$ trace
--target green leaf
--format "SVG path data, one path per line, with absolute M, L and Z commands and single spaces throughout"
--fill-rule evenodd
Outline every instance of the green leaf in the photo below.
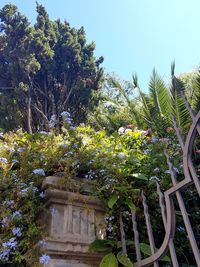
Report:
M 145 243 L 140 243 L 140 249 L 144 255 L 150 256 L 152 254 L 151 251 L 150 245 L 149 245 Z
M 126 192 L 130 190 L 132 188 L 129 186 L 117 186 L 114 188 L 121 192 Z
M 136 211 L 136 207 L 132 200 L 129 198 L 127 198 L 126 201 L 126 203 L 131 210 Z
M 108 201 L 108 207 L 112 209 L 112 208 L 116 203 L 118 199 L 118 196 L 116 195 L 115 195 L 111 196 L 111 197 Z
M 100 267 L 118 267 L 118 262 L 114 254 L 112 253 L 108 253 L 110 254 L 105 255 L 102 260 L 100 264 Z
M 162 260 L 161 258 L 161 261 L 170 262 L 171 262 L 171 261 L 170 257 L 166 255 Z
M 126 240 L 126 246 L 133 246 L 134 244 L 135 243 L 131 240 Z M 122 248 L 122 242 L 121 241 L 117 241 L 117 248 Z
M 107 241 L 109 240 L 104 240 L 98 239 L 100 240 L 96 240 L 91 243 L 89 247 L 90 251 L 106 251 L 110 249 L 111 248 L 111 244 Z
M 150 245 L 149 245 L 145 243 L 141 243 L 140 246 L 140 250 L 141 250 L 143 254 L 148 256 L 152 255 Z M 166 255 L 165 257 L 161 259 L 161 261 L 170 262 L 171 262 L 171 261 L 170 257 Z
M 133 267 L 133 263 L 131 261 L 128 257 L 127 254 L 126 254 L 121 251 L 121 252 L 118 253 L 117 256 L 118 261 L 123 265 L 129 267 Z
M 146 180 L 147 181 L 148 180 L 146 175 L 145 174 L 137 173 L 136 174 L 132 174 L 130 175 L 138 179 L 142 180 Z

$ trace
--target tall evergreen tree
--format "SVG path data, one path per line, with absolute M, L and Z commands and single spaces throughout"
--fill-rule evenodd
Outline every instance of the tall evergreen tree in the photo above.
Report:
M 0 108 L 0 127 L 11 129 L 17 127 L 21 127 L 31 132 L 40 129 L 48 129 L 48 121 L 53 113 L 58 117 L 62 111 L 67 110 L 73 114 L 75 120 L 80 121 L 84 121 L 90 102 L 91 92 L 99 89 L 103 75 L 103 71 L 100 66 L 103 61 L 103 58 L 96 59 L 94 55 L 95 45 L 94 43 L 87 44 L 85 32 L 83 28 L 77 29 L 70 27 L 69 22 L 53 21 L 50 20 L 48 14 L 43 6 L 36 3 L 37 16 L 35 25 L 31 26 L 26 17 L 19 13 L 16 6 L 12 5 L 6 5 L 0 11 L 1 29 L 0 42 L 0 79 L 1 95 L 0 100 L 3 104 Z M 8 113 L 7 120 L 10 124 L 6 124 L 2 117 L 5 112 L 5 105 Z M 17 112 L 12 111 L 13 105 L 19 114 L 15 119 Z M 5 90 L 5 88 L 10 88 L 10 90 Z
M 13 102 L 16 106 L 16 109 L 20 109 L 21 122 L 23 127 L 27 129 L 30 133 L 32 131 L 31 122 L 31 92 L 32 82 L 31 84 L 32 77 L 40 68 L 40 63 L 36 60 L 35 55 L 31 48 L 32 34 L 32 29 L 26 17 L 22 15 L 17 11 L 17 7 L 12 5 L 7 5 L 0 10 L 0 17 L 1 21 L 0 28 L 1 33 L 0 38 L 0 86 L 6 89 L 6 88 L 13 89 L 13 93 L 8 95 L 8 102 L 11 106 Z M 15 114 L 10 113 L 7 106 L 8 112 L 7 117 L 9 122 L 10 115 L 14 121 Z M 22 119 L 26 116 L 26 122 Z M 24 111 L 26 114 L 24 117 Z

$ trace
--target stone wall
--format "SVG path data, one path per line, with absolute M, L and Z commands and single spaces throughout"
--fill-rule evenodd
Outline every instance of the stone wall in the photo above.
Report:
M 47 177 L 44 182 L 43 187 L 45 191 L 47 212 L 42 218 L 42 223 L 44 223 L 48 236 L 46 239 L 46 244 L 43 249 L 45 253 L 51 257 L 50 262 L 45 266 L 52 267 L 97 267 L 103 255 L 102 254 L 89 252 L 89 244 L 97 238 L 103 239 L 105 235 L 104 210 L 99 200 L 93 197 L 82 195 L 78 193 L 68 192 L 64 189 L 60 189 L 58 185 L 61 178 L 53 176 L 51 177 Z

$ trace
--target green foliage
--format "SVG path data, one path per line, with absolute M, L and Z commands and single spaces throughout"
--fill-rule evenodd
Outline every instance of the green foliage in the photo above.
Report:
M 108 207 L 111 208 L 115 205 L 118 199 L 118 196 L 114 195 L 108 200 Z
M 112 247 L 112 243 L 108 240 L 100 240 L 102 239 L 98 240 L 98 239 L 94 241 L 90 244 L 90 250 L 93 251 L 97 251 L 102 252 L 110 250 Z
M 140 248 L 141 252 L 145 255 L 150 256 L 152 255 L 150 245 L 149 245 L 145 243 L 140 243 Z M 164 256 L 166 257 L 162 258 L 162 261 L 166 262 L 171 263 L 171 260 L 169 256 Z
M 120 251 L 117 255 L 117 258 L 120 263 L 124 266 L 131 267 L 133 267 L 133 264 L 125 253 L 121 252 Z
M 12 232 L 13 228 L 19 228 L 22 234 L 16 237 L 17 241 L 15 253 L 10 254 L 10 260 L 17 264 L 34 266 L 34 259 L 27 256 L 31 253 L 30 249 L 36 242 L 45 237 L 42 228 L 38 224 L 36 219 L 38 215 L 43 209 L 43 193 L 41 189 L 44 175 L 52 175 L 58 172 L 63 174 L 64 179 L 62 185 L 67 190 L 75 190 L 72 186 L 72 178 L 84 179 L 84 184 L 79 190 L 84 193 L 84 186 L 92 183 L 95 188 L 94 193 L 104 202 L 109 203 L 109 208 L 112 208 L 114 214 L 118 210 L 125 210 L 129 207 L 135 209 L 141 187 L 146 188 L 149 182 L 147 178 L 144 180 L 138 179 L 136 173 L 141 172 L 141 166 L 147 164 L 143 176 L 148 177 L 150 172 L 147 162 L 149 157 L 145 150 L 153 145 L 147 138 L 142 131 L 130 131 L 121 135 L 116 134 L 111 136 L 107 135 L 104 130 L 97 132 L 91 128 L 82 125 L 76 128 L 70 127 L 68 130 L 63 128 L 63 134 L 56 134 L 52 132 L 43 132 L 32 134 L 23 133 L 22 131 L 12 132 L 2 135 L 0 139 L 0 201 L 2 204 L 0 210 L 0 221 L 4 222 L 1 226 L 0 231 L 3 244 L 14 237 Z M 113 241 L 109 239 L 108 243 L 104 242 L 104 245 L 108 248 L 120 248 L 117 240 Z M 103 249 L 99 240 L 92 248 Z M 16 211 L 20 213 L 18 218 L 13 217 Z M 161 142 L 159 146 L 164 146 Z
M 163 237 L 162 224 L 155 181 L 159 181 L 162 189 L 165 190 L 170 187 L 168 168 L 163 150 L 167 149 L 177 170 L 177 180 L 182 178 L 181 160 L 180 156 L 182 152 L 172 131 L 166 133 L 167 138 L 159 138 L 149 131 L 135 130 L 124 131 L 118 134 L 108 135 L 104 130 L 96 131 L 89 126 L 81 125 L 77 127 L 62 128 L 62 135 L 56 132 L 40 132 L 33 134 L 29 134 L 19 131 L 0 135 L 0 204 L 0 232 L 2 243 L 6 243 L 14 237 L 13 228 L 20 228 L 22 235 L 16 236 L 17 244 L 15 249 L 9 256 L 9 260 L 17 266 L 35 266 L 39 253 L 31 250 L 38 241 L 46 238 L 42 227 L 38 223 L 37 217 L 43 209 L 43 193 L 41 187 L 44 177 L 58 173 L 63 177 L 60 186 L 64 189 L 86 194 L 90 193 L 98 196 L 107 209 L 106 221 L 107 229 L 107 240 L 98 240 L 92 243 L 89 249 L 100 251 L 111 252 L 116 256 L 122 250 L 122 245 L 120 233 L 119 217 L 120 213 L 124 222 L 125 236 L 132 234 L 131 211 L 137 213 L 138 226 L 141 239 L 148 244 L 144 224 L 144 218 L 141 195 L 142 189 L 148 200 L 148 204 L 152 214 L 151 218 L 154 232 L 156 232 L 156 246 L 160 247 Z M 178 236 L 175 242 L 179 248 L 179 256 L 185 247 L 184 231 L 178 231 Z M 135 256 L 132 252 L 134 244 L 132 240 L 126 240 L 127 253 L 131 261 L 135 261 Z M 79 187 L 75 189 L 73 179 L 85 182 Z M 127 262 L 123 254 L 119 261 Z M 16 212 L 20 212 L 20 216 L 12 216 Z M 193 216 L 192 221 L 196 221 L 197 217 Z M 146 255 L 145 251 L 141 248 L 142 252 Z M 176 223 L 181 223 L 179 218 Z
M 185 94 L 191 106 L 195 112 L 198 112 L 200 100 L 199 89 L 199 75 L 197 72 L 175 76 L 175 64 L 172 64 L 172 73 L 171 82 L 167 85 L 154 69 L 150 78 L 149 85 L 149 91 L 146 93 L 140 88 L 137 75 L 133 75 L 133 83 L 122 81 L 115 77 L 107 77 L 104 87 L 99 93 L 93 96 L 99 104 L 92 113 L 88 115 L 88 121 L 97 129 L 105 128 L 109 132 L 114 132 L 122 126 L 129 129 L 129 127 L 150 128 L 160 136 L 165 137 L 166 135 L 166 129 L 173 126 L 172 119 L 173 115 L 177 121 L 178 125 L 182 129 L 183 134 L 187 133 L 191 121 L 189 113 L 182 97 L 182 93 Z
M 38 130 L 48 130 L 48 122 L 52 114 L 58 115 L 65 110 L 70 110 L 74 118 L 80 121 L 84 121 L 85 114 L 90 105 L 90 101 L 92 92 L 99 89 L 103 75 L 103 71 L 100 65 L 104 58 L 96 59 L 94 55 L 95 46 L 94 43 L 87 44 L 85 32 L 83 28 L 77 29 L 70 27 L 69 23 L 58 20 L 54 21 L 50 20 L 48 14 L 42 5 L 37 4 L 37 16 L 35 25 L 31 26 L 26 17 L 17 11 L 17 7 L 10 4 L 3 7 L 0 11 L 0 19 L 1 23 L 0 28 L 1 33 L 0 40 L 0 86 L 1 90 L 0 101 L 0 116 L 7 114 L 5 120 L 0 121 L 0 127 L 5 129 L 22 128 L 30 132 Z
M 99 91 L 93 95 L 93 102 L 98 104 L 93 111 L 88 114 L 88 122 L 92 125 L 97 129 L 105 128 L 107 132 L 112 133 L 118 129 L 122 126 L 125 126 L 129 124 L 135 125 L 142 126 L 142 119 L 140 116 L 138 106 L 138 100 L 135 96 L 135 90 L 130 82 L 122 81 L 117 77 L 113 77 L 107 76 L 103 88 Z
M 118 267 L 118 263 L 116 258 L 114 254 L 110 253 L 105 256 L 103 258 L 100 264 L 100 267 Z

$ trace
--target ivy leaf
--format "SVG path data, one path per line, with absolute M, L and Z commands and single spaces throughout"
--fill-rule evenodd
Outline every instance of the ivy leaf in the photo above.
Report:
M 108 207 L 112 209 L 112 208 L 116 203 L 118 199 L 118 196 L 116 195 L 115 195 L 111 196 L 111 197 L 108 201 Z
M 105 251 L 109 250 L 112 246 L 111 245 L 108 241 L 109 240 L 104 240 L 99 239 L 95 240 L 91 243 L 89 247 L 90 251 Z
M 121 252 L 118 253 L 117 256 L 118 261 L 123 265 L 127 267 L 133 267 L 133 263 L 131 261 L 128 257 L 127 254 L 126 254 L 121 251 Z
M 132 174 L 130 175 L 138 179 L 147 181 L 148 180 L 146 175 L 144 174 L 138 173 L 134 173 L 136 174 Z
M 112 253 L 108 253 L 110 254 L 105 255 L 102 260 L 100 264 L 100 267 L 118 267 L 118 262 L 114 254 Z
M 126 201 L 126 203 L 131 210 L 136 211 L 136 207 L 132 200 L 129 198 L 127 198 Z

